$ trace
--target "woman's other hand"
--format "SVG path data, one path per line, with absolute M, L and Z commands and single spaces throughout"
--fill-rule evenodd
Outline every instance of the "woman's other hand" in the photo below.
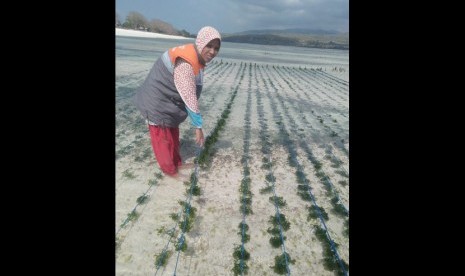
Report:
M 195 132 L 196 134 L 196 144 L 197 144 L 202 147 L 204 144 L 204 137 L 203 130 L 200 128 L 196 128 Z

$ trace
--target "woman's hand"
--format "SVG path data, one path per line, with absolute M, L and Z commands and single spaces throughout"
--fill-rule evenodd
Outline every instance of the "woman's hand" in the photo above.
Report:
M 204 144 L 204 136 L 203 132 L 201 128 L 196 128 L 195 132 L 196 136 L 196 144 L 198 144 L 201 148 Z

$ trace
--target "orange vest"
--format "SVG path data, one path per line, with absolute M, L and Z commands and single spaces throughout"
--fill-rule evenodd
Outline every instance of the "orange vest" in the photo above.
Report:
M 194 75 L 198 75 L 200 70 L 204 68 L 205 66 L 200 63 L 197 52 L 194 46 L 194 44 L 187 44 L 179 46 L 170 49 L 168 52 L 171 62 L 174 66 L 176 59 L 180 57 L 186 61 L 193 67 Z

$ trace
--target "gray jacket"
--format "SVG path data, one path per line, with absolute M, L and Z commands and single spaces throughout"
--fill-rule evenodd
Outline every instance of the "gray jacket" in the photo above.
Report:
M 136 90 L 134 98 L 134 103 L 137 108 L 145 119 L 154 124 L 169 127 L 178 127 L 188 116 L 185 105 L 174 84 L 173 68 L 174 66 L 171 62 L 168 56 L 168 52 L 165 52 L 154 64 L 142 85 Z M 196 94 L 198 100 L 202 90 L 203 73 L 202 70 L 196 78 Z

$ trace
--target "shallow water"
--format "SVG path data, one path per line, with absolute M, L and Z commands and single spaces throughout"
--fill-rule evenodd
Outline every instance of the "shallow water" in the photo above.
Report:
M 219 53 L 215 60 L 224 60 L 239 61 L 247 60 L 248 62 L 267 63 L 278 63 L 286 65 L 304 65 L 309 67 L 328 66 L 335 66 L 342 67 L 347 69 L 349 65 L 349 50 L 322 49 L 273 45 L 262 45 L 242 43 L 222 42 L 221 48 Z M 160 55 L 168 48 L 187 43 L 193 43 L 195 39 L 189 40 L 166 39 L 156 38 L 146 38 L 126 37 L 116 36 L 116 43 L 115 47 L 116 51 L 116 57 L 125 57 L 150 58 L 154 59 Z
M 187 251 L 180 255 L 179 261 L 172 255 L 158 275 L 172 275 L 177 267 L 179 275 L 232 275 L 234 247 L 242 241 L 236 227 L 242 221 L 241 184 L 245 176 L 245 163 L 250 174 L 253 213 L 245 218 L 250 228 L 250 240 L 244 247 L 250 251 L 249 275 L 273 275 L 271 266 L 281 251 L 271 247 L 267 230 L 270 226 L 268 220 L 276 211 L 276 207 L 270 201 L 270 194 L 260 193 L 270 173 L 274 178 L 275 193 L 289 205 L 280 209 L 281 214 L 286 215 L 292 226 L 286 233 L 285 247 L 295 263 L 290 266 L 293 275 L 314 275 L 329 276 L 336 275 L 323 265 L 322 243 L 317 240 L 313 228 L 320 221 L 308 218 L 308 203 L 299 196 L 298 176 L 304 176 L 319 207 L 330 214 L 326 225 L 333 241 L 338 244 L 338 254 L 345 261 L 349 261 L 349 239 L 344 234 L 347 217 L 335 216 L 333 203 L 335 194 L 345 208 L 349 209 L 349 184 L 348 173 L 349 96 L 348 73 L 349 62 L 348 51 L 231 43 L 223 43 L 219 56 L 206 69 L 204 88 L 199 106 L 203 116 L 206 138 L 214 130 L 230 100 L 231 108 L 226 124 L 212 150 L 211 161 L 207 167 L 199 169 L 197 176 L 202 194 L 191 201 L 197 213 L 192 231 L 187 233 Z M 116 37 L 115 54 L 116 127 L 115 132 L 116 171 L 115 192 L 115 230 L 119 248 L 116 253 L 116 275 L 156 275 L 155 260 L 165 247 L 174 252 L 174 247 L 166 231 L 176 225 L 170 214 L 180 212 L 179 200 L 185 199 L 187 194 L 184 185 L 169 178 L 158 179 L 156 175 L 160 172 L 152 151 L 147 127 L 132 102 L 133 90 L 144 80 L 154 61 L 168 48 L 186 43 L 186 41 L 149 38 Z M 192 126 L 187 121 L 180 126 L 181 156 L 187 162 L 197 155 Z M 121 227 L 134 209 L 141 216 Z M 332 185 L 330 189 L 321 179 L 321 172 Z M 149 198 L 144 204 L 137 205 L 142 195 Z M 266 169 L 264 160 L 269 160 L 272 165 L 271 169 Z M 334 67 L 345 68 L 346 72 L 334 71 Z M 298 166 L 289 162 L 293 155 Z

